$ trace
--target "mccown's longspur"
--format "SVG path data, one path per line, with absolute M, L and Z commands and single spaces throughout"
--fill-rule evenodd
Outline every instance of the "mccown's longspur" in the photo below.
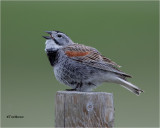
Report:
M 42 36 L 46 39 L 45 46 L 45 50 L 47 54 L 49 60 L 54 69 L 54 73 L 57 80 L 66 85 L 70 86 L 73 89 L 69 89 L 67 90 L 84 91 L 90 91 L 98 85 L 102 84 L 104 82 L 108 82 L 120 84 L 121 86 L 138 95 L 143 91 L 136 86 L 127 81 L 126 78 L 130 78 L 131 76 L 119 70 L 117 67 L 121 67 L 119 65 L 102 55 L 99 51 L 94 48 L 80 44 L 74 43 L 67 35 L 62 32 L 58 31 L 47 31 L 45 32 L 49 34 L 49 36 Z

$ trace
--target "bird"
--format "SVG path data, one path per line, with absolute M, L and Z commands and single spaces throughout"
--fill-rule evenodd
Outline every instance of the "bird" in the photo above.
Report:
M 82 44 L 74 43 L 70 37 L 69 37 L 64 33 L 60 31 L 45 31 L 45 32 L 50 35 L 46 36 L 42 36 L 46 39 L 45 44 L 45 51 L 52 67 L 56 78 L 59 82 L 72 88 L 70 89 L 65 89 L 68 91 L 72 91 L 89 92 L 91 91 L 98 86 L 105 82 L 118 84 L 135 94 L 138 95 L 144 91 L 139 88 L 135 85 L 127 81 L 127 78 L 131 78 L 131 75 L 125 73 L 118 69 L 122 66 L 120 66 L 110 59 L 104 56 L 95 48 L 88 46 Z

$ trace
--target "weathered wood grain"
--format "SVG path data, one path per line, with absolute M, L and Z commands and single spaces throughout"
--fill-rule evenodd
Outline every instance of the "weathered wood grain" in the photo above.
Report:
M 58 91 L 56 95 L 55 105 L 55 126 L 58 127 L 107 127 L 112 128 L 114 124 L 114 111 L 113 96 L 111 93 L 97 92 L 85 92 L 65 91 Z

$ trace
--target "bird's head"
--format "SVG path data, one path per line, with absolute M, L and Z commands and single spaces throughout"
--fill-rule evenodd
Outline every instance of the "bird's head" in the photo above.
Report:
M 58 50 L 60 48 L 64 47 L 68 45 L 73 44 L 73 42 L 67 35 L 62 32 L 58 31 L 46 31 L 47 34 L 49 34 L 49 36 L 43 36 L 46 40 L 45 46 L 46 45 L 45 49 L 46 53 L 47 51 L 51 51 Z

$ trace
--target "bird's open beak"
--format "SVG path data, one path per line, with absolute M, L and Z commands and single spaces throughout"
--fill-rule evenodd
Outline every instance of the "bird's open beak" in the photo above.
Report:
M 51 37 L 52 31 L 44 31 L 50 35 L 51 36 L 41 36 L 44 37 L 46 39 L 52 39 L 52 35 Z
M 51 35 L 52 33 L 52 31 L 44 31 L 47 33 Z
M 47 36 L 41 36 L 46 39 L 51 39 L 51 37 Z

